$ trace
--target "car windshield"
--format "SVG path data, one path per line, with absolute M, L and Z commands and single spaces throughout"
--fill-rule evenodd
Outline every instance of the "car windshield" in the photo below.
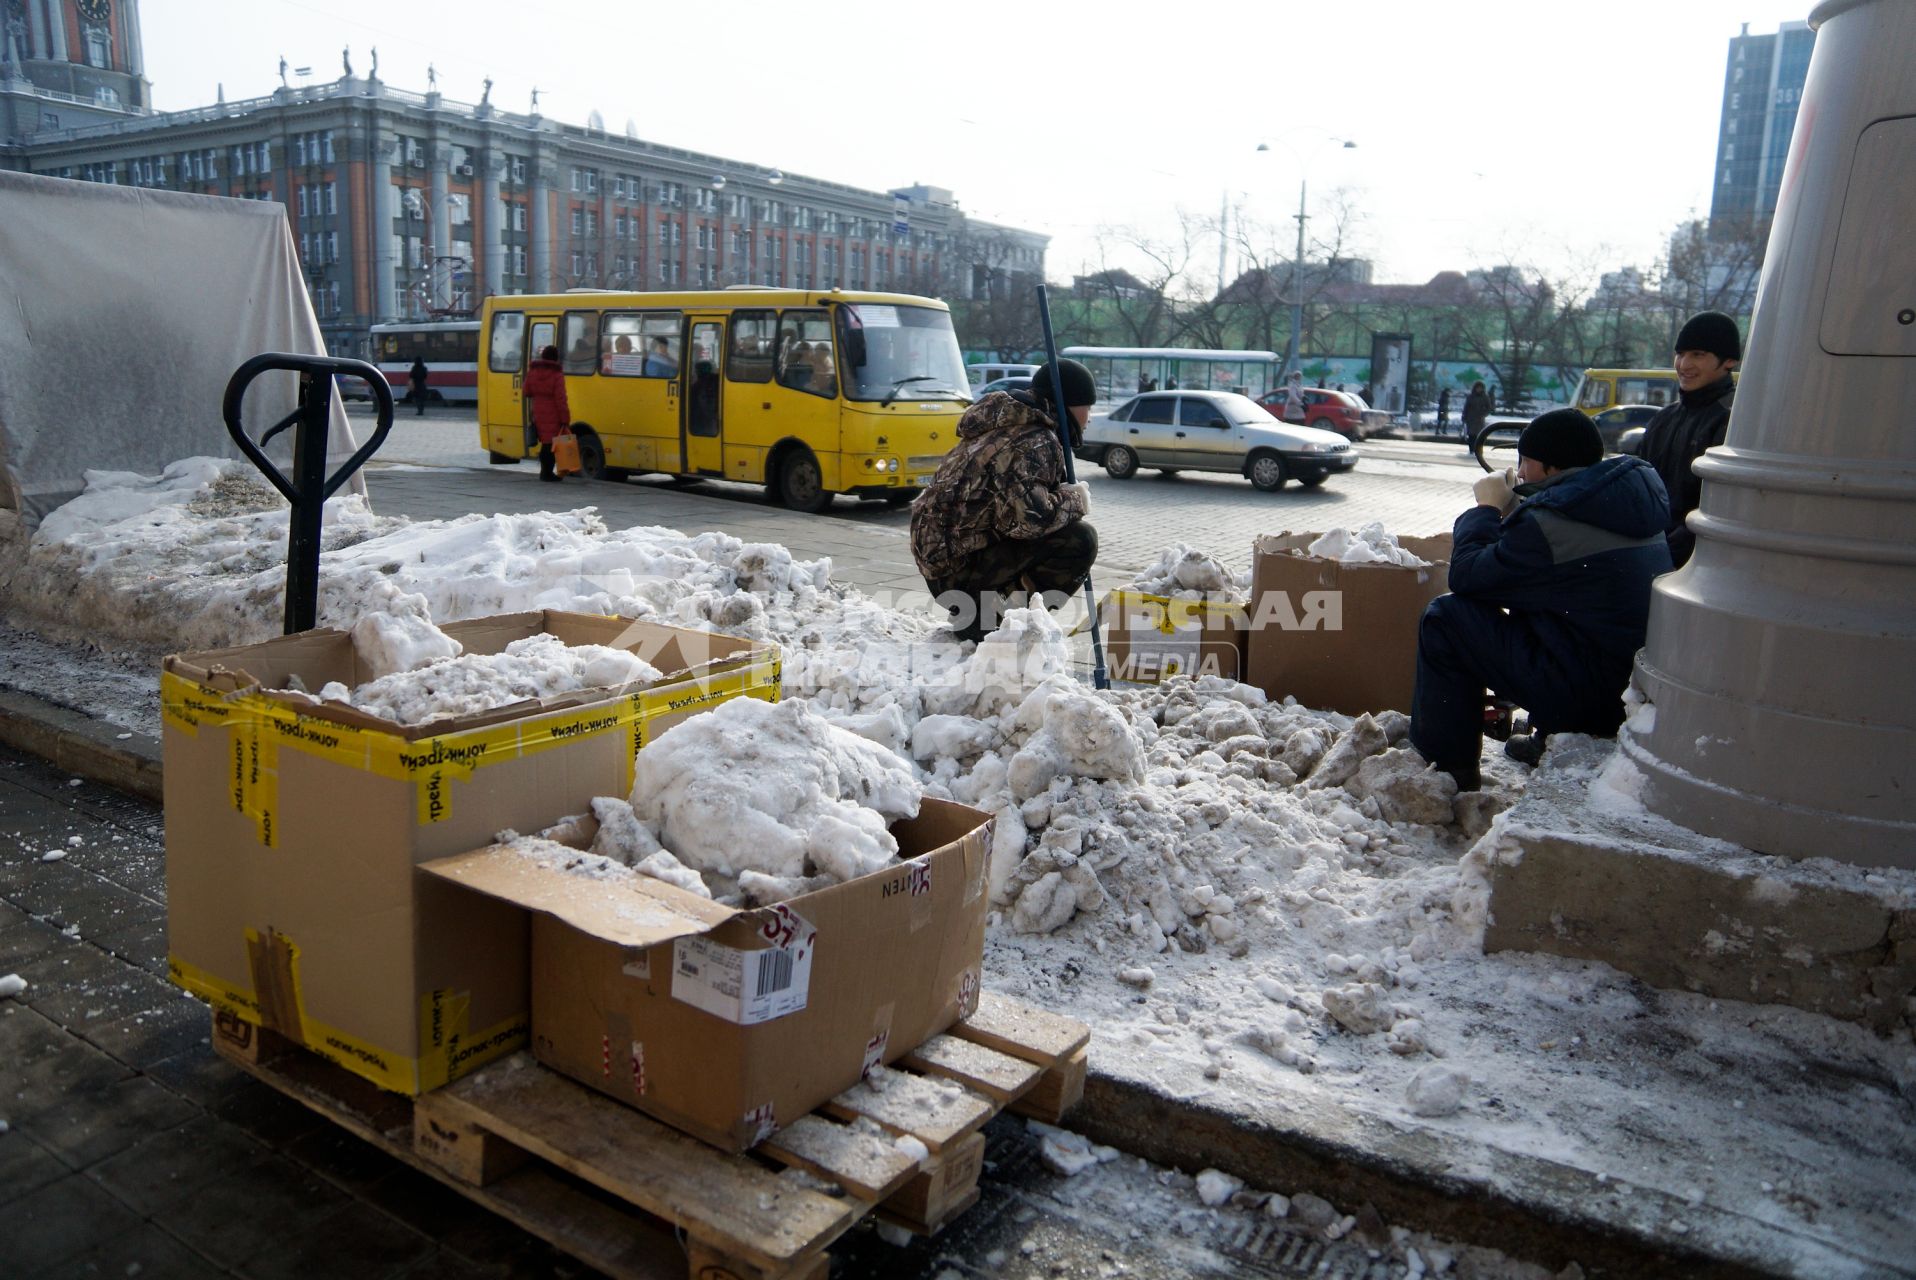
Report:
M 896 304 L 848 303 L 836 308 L 841 351 L 846 372 L 845 397 L 860 401 L 881 401 L 971 398 L 972 392 L 949 313 L 939 309 Z
M 1277 423 L 1278 419 L 1269 411 L 1246 396 L 1233 393 L 1221 393 L 1208 397 L 1232 423 L 1241 425 Z

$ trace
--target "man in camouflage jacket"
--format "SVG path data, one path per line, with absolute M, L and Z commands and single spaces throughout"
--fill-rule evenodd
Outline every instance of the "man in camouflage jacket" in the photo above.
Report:
M 1047 606 L 1058 607 L 1082 586 L 1098 551 L 1095 531 L 1086 521 L 1089 493 L 1084 485 L 1067 483 L 1066 460 L 1054 413 L 1049 365 L 1035 372 L 1030 391 L 994 392 L 970 407 L 957 426 L 958 441 L 913 507 L 911 538 L 915 560 L 934 598 L 951 612 L 960 639 L 979 640 L 1024 593 L 1043 593 Z M 1087 368 L 1067 359 L 1060 366 L 1074 444 L 1080 440 L 1096 387 Z

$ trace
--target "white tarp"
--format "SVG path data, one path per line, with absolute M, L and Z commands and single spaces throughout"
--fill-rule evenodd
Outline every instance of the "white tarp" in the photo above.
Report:
M 324 343 L 308 299 L 282 204 L 210 197 L 0 172 L 0 504 L 13 506 L 31 523 L 81 490 L 88 468 L 158 473 L 169 462 L 192 456 L 238 457 L 221 418 L 227 381 L 242 362 L 264 352 L 325 355 Z M 243 419 L 255 439 L 297 405 L 297 378 L 291 373 L 268 373 L 255 380 L 243 406 Z M 334 467 L 352 452 L 352 439 L 343 409 L 335 400 L 330 441 Z M 274 439 L 271 453 L 287 473 L 293 428 Z

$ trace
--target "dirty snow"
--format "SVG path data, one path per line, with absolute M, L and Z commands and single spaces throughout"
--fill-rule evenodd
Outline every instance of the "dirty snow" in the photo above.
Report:
M 399 665 L 392 672 L 349 691 L 330 685 L 320 693 L 321 700 L 347 704 L 362 712 L 413 727 L 440 718 L 472 715 L 531 699 L 547 699 L 586 689 L 615 689 L 660 679 L 661 672 L 629 651 L 602 645 L 568 645 L 557 636 L 543 633 L 512 641 L 498 654 L 425 657 L 459 645 L 430 624 L 379 628 L 377 641 L 383 660 Z M 418 669 L 404 664 L 422 659 L 427 663 Z M 359 645 L 361 627 L 354 627 L 354 642 Z M 445 645 L 432 642 L 436 634 Z
M 1371 522 L 1356 529 L 1336 528 L 1326 531 L 1306 548 L 1306 555 L 1348 564 L 1382 563 L 1413 568 L 1427 567 L 1430 563 L 1400 545 L 1395 536 L 1386 531 L 1380 522 Z
M 1138 573 L 1131 584 L 1132 588 L 1143 593 L 1180 598 L 1202 598 L 1223 602 L 1245 602 L 1249 600 L 1250 578 L 1249 572 L 1235 573 L 1216 557 L 1178 541 L 1163 550 L 1152 564 Z
M 378 519 L 347 501 L 329 521 L 321 621 L 345 625 L 417 593 L 438 621 L 532 607 L 581 608 L 751 636 L 783 647 L 787 700 L 763 741 L 820 742 L 815 719 L 866 745 L 852 777 L 970 803 L 995 815 L 986 978 L 994 988 L 1091 1021 L 1093 1068 L 1246 1115 L 1339 1114 L 1446 1140 L 1467 1164 L 1486 1148 L 1548 1158 L 1610 1179 L 1591 1195 L 1626 1196 L 1632 1183 L 1800 1230 L 1916 1241 L 1916 1225 L 1889 1189 L 1906 1184 L 1916 1057 L 1907 1028 L 1885 1037 L 1823 1017 L 1654 989 L 1603 966 L 1526 953 L 1483 954 L 1484 862 L 1505 846 L 1500 815 L 1520 793 L 1528 771 L 1487 750 L 1484 790 L 1459 794 L 1405 745 L 1403 718 L 1317 712 L 1214 677 L 1098 692 L 1078 683 L 1061 630 L 1042 612 L 1017 612 L 973 651 L 930 616 L 891 610 L 830 579 L 830 564 L 720 535 L 607 529 L 591 511 L 424 522 Z M 95 516 L 75 511 L 0 566 L 14 618 L 86 630 L 111 643 L 208 648 L 277 634 L 285 514 L 229 494 L 200 515 L 181 475 L 157 498 L 126 482 L 103 487 Z M 683 760 L 633 812 L 683 870 L 698 850 L 674 843 L 667 811 L 730 814 L 767 834 L 767 871 L 746 867 L 737 835 L 703 854 L 730 871 L 793 883 L 816 870 L 815 832 L 828 828 L 856 866 L 883 845 L 824 801 L 848 802 L 837 746 L 781 779 L 768 805 L 744 795 L 693 797 Z M 1352 531 L 1336 558 L 1403 563 L 1370 528 Z M 625 876 L 657 854 L 638 841 L 593 865 Z M 1632 782 L 1623 772 L 1590 783 L 1599 803 L 1630 803 Z M 683 750 L 723 774 L 732 762 L 694 735 Z M 798 821 L 811 805 L 848 828 Z M 1285 1188 L 1295 1218 L 1310 1189 Z M 1327 1207 L 1326 1237 L 1351 1219 Z M 1833 1073 L 1842 1088 L 1803 1087 Z

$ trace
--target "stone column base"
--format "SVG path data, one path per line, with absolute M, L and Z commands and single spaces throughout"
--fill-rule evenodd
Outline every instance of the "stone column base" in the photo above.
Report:
M 1643 778 L 1612 742 L 1560 734 L 1531 781 L 1524 798 L 1470 856 L 1481 864 L 1490 888 L 1484 951 L 1529 950 L 1606 963 L 1658 987 L 1758 1003 L 1783 1004 L 1888 1030 L 1916 1022 L 1916 871 L 1861 867 L 1828 858 L 1795 860 L 1760 854 L 1683 828 L 1646 811 L 1638 800 Z

